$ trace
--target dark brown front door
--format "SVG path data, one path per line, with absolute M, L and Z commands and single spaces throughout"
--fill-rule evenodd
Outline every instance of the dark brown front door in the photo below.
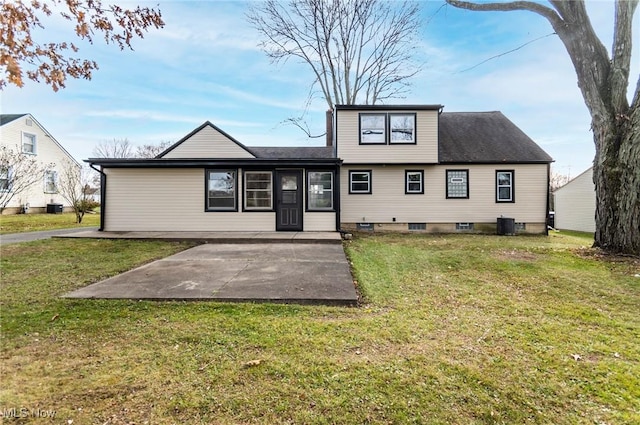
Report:
M 276 210 L 276 231 L 302 231 L 303 227 L 302 220 L 302 171 L 276 171 L 276 199 L 277 203 Z

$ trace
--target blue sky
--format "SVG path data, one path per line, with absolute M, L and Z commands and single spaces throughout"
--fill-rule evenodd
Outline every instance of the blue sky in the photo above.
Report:
M 94 45 L 81 44 L 80 54 L 97 61 L 100 67 L 91 80 L 70 80 L 65 89 L 55 93 L 47 86 L 28 81 L 23 89 L 9 87 L 0 93 L 2 113 L 30 113 L 79 160 L 88 158 L 97 144 L 106 140 L 127 138 L 135 145 L 178 140 L 205 121 L 210 121 L 248 146 L 311 146 L 323 143 L 323 139 L 308 139 L 299 129 L 282 123 L 288 118 L 300 116 L 304 111 L 312 132 L 323 133 L 326 102 L 318 96 L 305 108 L 312 78 L 305 65 L 293 61 L 274 65 L 257 46 L 260 38 L 244 17 L 249 3 L 238 1 L 159 1 L 166 27 L 149 33 L 141 40 L 135 40 L 133 53 L 106 45 L 97 36 Z M 532 138 L 556 160 L 553 168 L 560 173 L 574 176 L 590 166 L 594 155 L 589 115 L 578 88 L 574 71 L 564 47 L 556 36 L 546 37 L 514 52 L 465 71 L 487 59 L 513 49 L 553 31 L 546 20 L 529 12 L 471 12 L 448 7 L 440 9 L 442 1 L 424 1 L 423 6 L 424 24 L 419 48 L 423 69 L 412 81 L 411 91 L 402 99 L 386 102 L 401 104 L 443 104 L 446 111 L 501 111 Z M 606 46 L 610 49 L 613 29 L 613 1 L 588 2 L 592 22 Z M 41 36 L 53 41 L 72 40 L 71 30 L 55 18 Z M 631 80 L 633 86 L 640 71 L 640 49 L 635 44 Z M 154 6 L 157 2 L 117 3 L 131 7 L 139 4 Z M 637 15 L 633 30 L 639 31 Z

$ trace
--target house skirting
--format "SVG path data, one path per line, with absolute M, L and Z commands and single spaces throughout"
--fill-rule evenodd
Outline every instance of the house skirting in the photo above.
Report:
M 497 234 L 497 222 L 455 223 L 403 223 L 397 222 L 387 223 L 370 223 L 361 222 L 359 223 L 341 223 L 341 230 L 351 232 L 401 233 L 466 233 L 489 234 Z M 522 223 L 516 222 L 515 234 L 546 234 L 546 223 Z

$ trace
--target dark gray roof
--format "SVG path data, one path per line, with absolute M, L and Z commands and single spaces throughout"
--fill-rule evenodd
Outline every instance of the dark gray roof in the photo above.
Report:
M 259 158 L 278 159 L 325 159 L 335 158 L 334 152 L 332 147 L 252 147 L 247 148 Z
M 7 124 L 17 119 L 26 115 L 28 114 L 1 114 L 0 117 L 0 126 L 3 125 Z
M 441 113 L 439 120 L 439 163 L 547 163 L 553 161 L 551 157 L 511 121 L 498 111 L 491 112 L 463 112 Z

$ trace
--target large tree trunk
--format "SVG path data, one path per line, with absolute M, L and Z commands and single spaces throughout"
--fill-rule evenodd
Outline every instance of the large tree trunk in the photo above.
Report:
M 614 40 L 611 57 L 593 29 L 588 16 L 584 1 L 549 0 L 553 9 L 537 2 L 521 1 L 490 3 L 479 3 L 456 0 L 447 0 L 449 4 L 464 9 L 480 11 L 503 11 L 526 10 L 536 13 L 547 19 L 564 45 L 575 68 L 579 87 L 591 116 L 596 153 L 594 161 L 594 182 L 596 190 L 596 229 L 594 245 L 612 252 L 640 254 L 640 78 L 638 81 L 632 103 L 628 103 L 627 94 L 632 46 L 632 21 L 639 0 L 616 0 L 615 5 Z
M 609 251 L 636 254 L 640 253 L 640 107 L 631 108 L 631 116 L 614 117 L 600 124 L 594 123 L 594 139 L 596 146 L 596 157 L 594 161 L 593 178 L 596 190 L 596 207 L 595 218 L 596 222 L 595 245 Z

